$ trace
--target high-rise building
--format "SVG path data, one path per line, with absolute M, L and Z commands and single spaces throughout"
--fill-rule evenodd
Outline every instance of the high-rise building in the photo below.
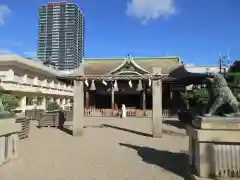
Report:
M 56 2 L 45 4 L 40 6 L 39 11 L 39 27 L 38 50 L 38 59 L 43 61 L 48 62 L 56 68 L 60 70 L 68 70 L 77 68 L 80 64 L 83 58 L 84 54 L 84 17 L 82 13 L 78 7 L 75 3 L 67 2 Z

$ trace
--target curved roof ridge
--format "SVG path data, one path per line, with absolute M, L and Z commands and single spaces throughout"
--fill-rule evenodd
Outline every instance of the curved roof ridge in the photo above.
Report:
M 134 66 L 138 69 L 139 69 L 144 72 L 148 73 L 150 72 L 146 70 L 135 62 L 134 59 L 135 58 L 129 58 L 131 59 L 124 58 L 124 61 L 120 65 L 109 72 L 106 74 L 111 74 L 122 68 L 125 64 L 129 62 L 133 64 L 133 66 Z
M 142 56 L 140 57 L 134 57 L 134 59 L 140 59 L 138 60 L 145 59 L 143 60 L 150 59 L 148 60 L 157 59 L 176 59 L 180 61 L 180 57 L 178 56 L 145 56 L 147 57 Z M 123 60 L 126 58 L 124 57 L 111 57 L 113 58 L 109 57 L 105 57 L 107 58 L 101 57 L 103 58 L 83 58 L 83 60 L 88 60 L 86 61 L 93 60 Z

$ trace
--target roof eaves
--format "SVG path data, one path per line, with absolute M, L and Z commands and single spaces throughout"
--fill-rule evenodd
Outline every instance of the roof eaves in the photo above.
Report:
M 50 68 L 46 66 L 41 63 L 37 62 L 27 59 L 26 59 L 23 57 L 19 57 L 18 62 L 21 63 L 25 64 L 34 68 L 38 69 L 42 71 L 44 71 L 52 75 L 56 76 L 60 73 L 62 72 L 58 72 L 56 69 Z M 27 63 L 28 60 L 30 63 Z
M 178 62 L 182 62 L 181 61 L 179 56 L 162 56 L 160 57 L 133 57 L 134 60 L 146 60 L 161 59 L 174 59 L 178 61 Z M 126 58 L 122 57 L 117 57 L 119 58 L 83 58 L 84 61 L 96 61 L 100 60 L 98 61 L 103 60 L 123 60 Z
M 1 58 L 0 63 L 7 63 L 18 63 L 22 65 L 25 65 L 31 68 L 34 68 L 38 70 L 43 72 L 44 73 L 48 73 L 50 75 L 54 76 L 58 76 L 58 75 L 63 73 L 59 72 L 57 71 L 59 70 L 52 69 L 48 67 L 47 67 L 42 64 L 38 62 L 35 62 L 35 61 L 24 58 L 24 57 L 13 54 L 8 54 L 10 55 L 3 55 L 6 57 L 2 59 Z

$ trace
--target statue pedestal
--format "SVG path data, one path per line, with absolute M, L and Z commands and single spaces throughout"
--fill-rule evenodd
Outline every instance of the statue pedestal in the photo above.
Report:
M 21 130 L 21 125 L 16 123 L 14 118 L 10 118 L 8 119 L 0 120 L 0 166 L 5 163 L 17 157 L 18 153 L 18 132 L 22 131 Z
M 215 177 L 240 177 L 240 118 L 212 117 L 200 117 L 194 120 L 193 125 L 187 125 L 186 127 L 187 133 L 189 137 L 189 162 L 192 167 L 196 170 L 198 176 L 202 178 Z

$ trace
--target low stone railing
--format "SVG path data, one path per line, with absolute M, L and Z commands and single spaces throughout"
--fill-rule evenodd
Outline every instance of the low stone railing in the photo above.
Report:
M 39 120 L 38 127 L 58 127 L 59 125 L 59 114 L 56 112 L 46 112 L 48 113 L 43 113 L 40 118 Z
M 21 129 L 21 125 L 19 124 L 13 123 L 16 121 L 13 119 L 9 119 L 11 120 L 1 120 L 0 125 L 0 166 L 5 163 L 17 157 L 18 155 L 18 143 L 19 139 L 18 134 Z
M 178 116 L 177 112 L 169 109 L 162 109 L 162 117 L 166 118 L 170 118 L 177 117 Z
M 25 116 L 29 118 L 31 119 L 29 120 L 37 120 L 37 122 L 40 118 L 42 113 L 46 112 L 45 111 L 41 109 L 38 109 L 34 110 L 26 110 L 25 112 Z
M 117 110 L 107 109 L 103 109 L 87 108 L 89 109 L 85 108 L 84 113 L 85 116 L 88 117 L 115 117 L 119 116 L 119 113 L 121 113 Z
M 42 113 L 40 118 L 38 122 L 38 127 L 57 127 L 55 128 L 61 127 L 63 126 L 65 121 L 66 121 L 66 112 L 59 110 L 55 111 L 53 111 Z M 71 117 L 71 112 L 68 113 L 70 113 L 68 119 L 68 120 L 73 117 Z
M 16 123 L 22 124 L 21 125 L 21 131 L 19 133 L 19 139 L 21 139 L 28 138 L 30 130 L 30 119 L 27 117 L 17 117 L 16 119 Z
M 73 111 L 64 111 L 65 115 L 65 120 L 68 121 L 72 121 L 73 119 Z

